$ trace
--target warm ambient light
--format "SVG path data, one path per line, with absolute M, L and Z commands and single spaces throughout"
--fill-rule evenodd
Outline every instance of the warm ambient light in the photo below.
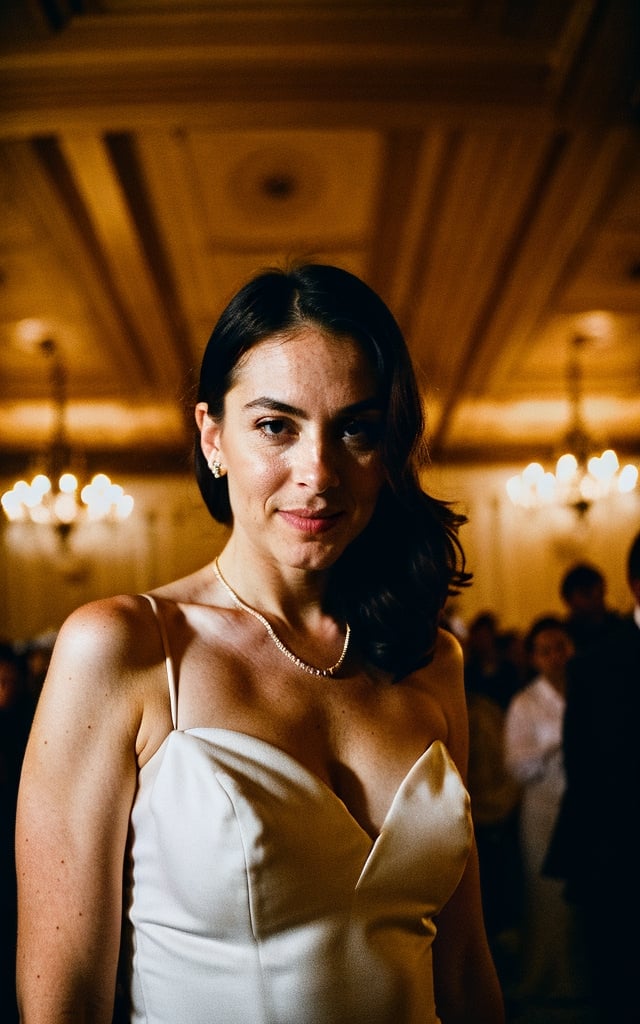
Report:
M 23 479 L 17 481 L 10 490 L 5 492 L 0 500 L 7 518 L 12 522 L 32 523 L 54 528 L 60 538 L 65 541 L 73 528 L 83 520 L 117 522 L 127 518 L 133 510 L 134 500 L 121 486 L 113 483 L 105 473 L 97 473 L 88 483 L 81 485 L 73 466 L 70 449 L 65 436 L 66 374 L 54 341 L 48 339 L 40 344 L 41 351 L 52 360 L 51 382 L 57 417 L 56 427 L 50 448 L 43 460 L 45 471 L 37 473 L 30 483 Z
M 589 454 L 594 448 L 584 427 L 581 414 L 581 367 L 579 361 L 580 350 L 585 340 L 582 336 L 573 340 L 567 374 L 572 420 L 571 428 L 566 438 L 567 446 L 574 449 L 560 456 L 553 471 L 546 471 L 540 463 L 532 462 L 520 473 L 510 478 L 506 484 L 507 493 L 513 504 L 526 508 L 538 508 L 553 505 L 570 507 L 580 516 L 584 516 L 594 502 L 612 495 L 629 493 L 635 489 L 638 481 L 638 468 L 630 463 L 621 468 L 615 451 L 609 448 L 598 455 Z
M 37 474 L 30 483 L 24 480 L 17 481 L 10 490 L 2 494 L 1 503 L 6 515 L 10 521 L 39 523 L 61 528 L 71 527 L 83 518 L 93 521 L 119 521 L 128 517 L 133 508 L 134 502 L 132 496 L 125 494 L 122 486 L 112 483 L 106 474 L 100 473 L 95 475 L 90 482 L 81 488 L 77 477 L 70 471 L 62 473 L 57 480 L 52 482 L 46 474 Z
M 554 472 L 546 471 L 540 463 L 532 462 L 521 473 L 510 478 L 506 485 L 508 495 L 514 504 L 526 508 L 535 508 L 552 504 L 568 506 L 583 515 L 595 501 L 616 493 L 629 493 L 635 489 L 638 479 L 638 468 L 629 463 L 620 469 L 618 457 L 612 449 L 608 449 L 599 456 L 592 456 L 586 465 L 581 465 L 575 455 L 568 452 L 559 458 Z

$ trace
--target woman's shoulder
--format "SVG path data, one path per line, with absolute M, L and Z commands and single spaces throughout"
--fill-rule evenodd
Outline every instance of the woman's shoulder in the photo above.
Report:
M 466 699 L 464 685 L 462 649 L 458 639 L 449 631 L 439 626 L 432 662 L 421 672 L 425 691 L 438 708 L 442 723 L 443 732 L 442 737 L 463 778 L 466 779 L 466 770 L 468 755 L 468 731 Z
M 418 675 L 421 687 L 434 699 L 439 703 L 447 718 L 458 713 L 461 705 L 465 700 L 462 650 L 459 642 L 453 634 L 444 628 L 438 628 L 433 656 L 429 664 L 420 669 Z
M 129 671 L 157 658 L 157 650 L 160 639 L 158 631 L 149 629 L 154 616 L 153 610 L 149 602 L 143 595 L 122 594 L 93 601 L 80 606 L 69 615 L 60 628 L 52 656 L 52 664 L 54 668 L 63 659 L 68 666 L 81 666 L 89 672 L 93 666 L 103 679 L 111 671 Z
M 457 637 L 449 630 L 440 626 L 437 631 L 436 642 L 434 653 L 434 661 L 444 668 L 456 673 L 461 672 L 463 667 L 463 653 L 461 645 Z
M 79 606 L 70 613 L 63 623 L 58 635 L 58 639 L 72 640 L 82 637 L 98 642 L 115 638 L 136 628 L 142 618 L 146 616 L 150 610 L 149 601 L 141 594 L 120 594 L 105 598 L 97 599 Z
M 63 738 L 69 721 L 84 723 L 92 738 L 93 748 L 107 757 L 118 743 L 120 751 L 129 750 L 133 756 L 140 737 L 151 733 L 154 723 L 160 723 L 155 730 L 161 740 L 166 732 L 165 720 L 171 720 L 162 682 L 164 663 L 161 640 L 158 629 L 151 629 L 153 612 L 149 603 L 142 595 L 121 595 L 90 602 L 80 606 L 67 617 L 59 630 L 36 711 L 36 723 L 41 733 Z M 78 739 L 84 729 L 75 729 L 76 751 L 87 752 Z
M 154 588 L 144 593 L 123 593 L 89 602 L 78 607 L 65 620 L 58 634 L 54 654 L 62 655 L 69 663 L 80 660 L 100 667 L 102 676 L 108 671 L 136 674 L 164 663 L 168 638 L 179 636 L 196 608 L 210 608 L 211 579 L 206 567 L 189 575 Z
M 461 646 L 458 640 L 451 632 L 444 628 L 438 627 L 436 633 L 436 638 L 432 656 L 428 663 L 419 668 L 415 676 L 423 687 L 431 693 L 440 692 L 443 698 L 445 694 L 452 698 L 463 686 L 463 654 Z

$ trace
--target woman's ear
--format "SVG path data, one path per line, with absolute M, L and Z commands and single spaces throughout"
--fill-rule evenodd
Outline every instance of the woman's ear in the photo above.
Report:
M 208 414 L 206 402 L 199 402 L 195 407 L 194 413 L 197 426 L 200 433 L 200 443 L 201 449 L 208 464 L 212 464 L 216 460 L 220 461 L 221 457 L 219 452 L 220 424 Z

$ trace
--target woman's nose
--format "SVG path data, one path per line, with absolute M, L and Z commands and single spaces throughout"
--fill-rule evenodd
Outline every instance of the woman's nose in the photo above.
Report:
M 296 465 L 298 481 L 320 493 L 338 485 L 340 479 L 338 469 L 338 454 L 335 450 L 335 446 L 326 440 L 314 439 L 301 443 L 297 453 Z

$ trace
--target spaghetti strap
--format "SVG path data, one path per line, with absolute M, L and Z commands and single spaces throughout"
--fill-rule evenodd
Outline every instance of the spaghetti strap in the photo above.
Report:
M 156 599 L 151 595 L 147 593 L 140 595 L 144 597 L 149 601 L 157 621 L 164 651 L 166 671 L 167 675 L 172 719 L 174 729 L 177 729 L 177 690 L 176 681 L 173 663 L 171 656 L 166 627 L 164 620 L 160 612 Z

